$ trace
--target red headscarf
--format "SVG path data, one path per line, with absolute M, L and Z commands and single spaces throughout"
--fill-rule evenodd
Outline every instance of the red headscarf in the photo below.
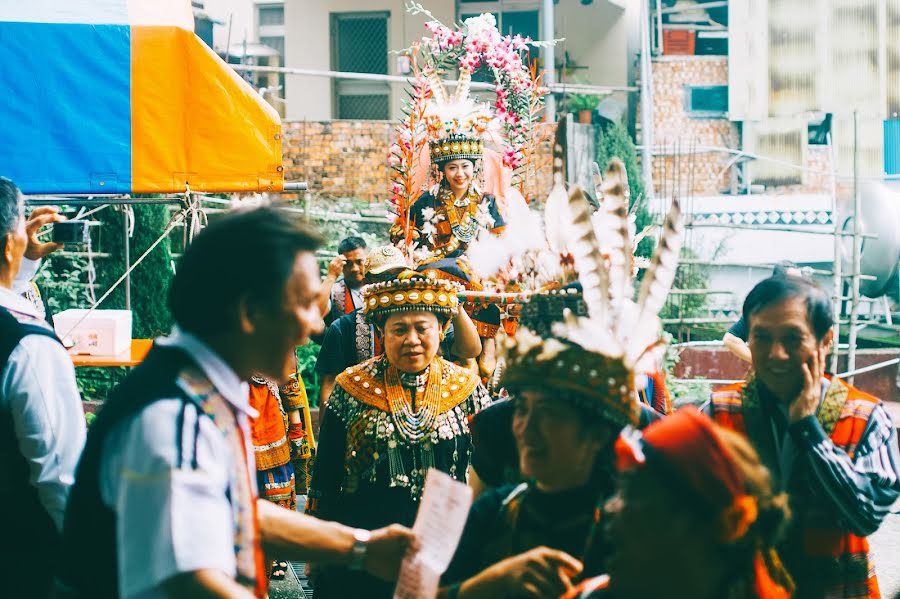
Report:
M 691 406 L 650 425 L 641 433 L 634 431 L 622 434 L 616 443 L 617 465 L 620 471 L 641 467 L 647 462 L 647 455 L 660 455 L 689 489 L 719 510 L 718 523 L 721 541 L 725 544 L 733 543 L 743 537 L 758 517 L 757 497 L 746 493 L 746 479 L 719 434 L 716 425 L 707 417 Z M 757 551 L 754 564 L 756 592 L 759 597 L 769 599 L 788 599 L 791 593 L 772 579 L 761 551 Z

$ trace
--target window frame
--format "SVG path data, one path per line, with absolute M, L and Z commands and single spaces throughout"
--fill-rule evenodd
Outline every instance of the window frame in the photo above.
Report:
M 727 118 L 728 114 L 728 84 L 720 84 L 716 85 L 683 85 L 683 109 L 685 113 L 689 118 L 704 119 L 718 119 Z M 721 111 L 717 110 L 699 110 L 693 108 L 693 93 L 699 90 L 722 90 L 726 103 L 725 109 Z

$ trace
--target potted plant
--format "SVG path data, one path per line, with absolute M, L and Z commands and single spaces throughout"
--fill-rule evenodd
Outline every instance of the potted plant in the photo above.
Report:
M 599 106 L 600 97 L 592 94 L 580 94 L 574 93 L 568 95 L 567 100 L 568 106 L 570 111 L 578 114 L 578 122 L 584 124 L 592 124 L 593 111 Z

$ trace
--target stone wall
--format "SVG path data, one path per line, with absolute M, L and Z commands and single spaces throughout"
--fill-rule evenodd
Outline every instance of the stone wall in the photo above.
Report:
M 389 196 L 391 170 L 388 165 L 388 148 L 393 141 L 395 123 L 391 121 L 301 121 L 285 122 L 283 126 L 283 158 L 286 181 L 307 181 L 311 192 L 323 201 L 332 198 L 354 198 L 372 202 L 386 201 Z M 555 125 L 538 125 L 539 142 L 526 192 L 526 196 L 541 198 L 548 192 L 552 177 L 552 155 L 551 140 L 555 131 Z

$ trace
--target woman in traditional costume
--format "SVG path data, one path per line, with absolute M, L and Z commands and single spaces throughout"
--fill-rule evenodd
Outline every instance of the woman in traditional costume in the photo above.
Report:
M 619 494 L 607 505 L 608 527 L 614 551 L 608 562 L 608 575 L 588 580 L 568 594 L 566 598 L 617 599 L 649 599 L 659 597 L 678 599 L 789 599 L 794 587 L 774 548 L 780 538 L 789 516 L 787 494 L 775 492 L 770 474 L 746 439 L 718 426 L 693 408 L 685 408 L 640 432 L 622 436 L 616 443 L 617 462 L 621 473 Z
M 302 379 L 295 377 L 281 387 L 259 374 L 251 378 L 249 386 L 249 403 L 259 414 L 250 421 L 257 473 L 257 484 L 259 496 L 292 511 L 296 510 L 296 495 L 307 493 L 311 452 L 310 442 L 306 427 L 308 416 L 308 402 Z M 271 563 L 269 578 L 278 581 L 286 576 L 287 562 L 277 560 Z
M 604 573 L 610 550 L 596 530 L 603 517 L 597 507 L 615 491 L 614 441 L 624 426 L 638 427 L 642 411 L 655 414 L 639 402 L 635 384 L 636 374 L 642 371 L 647 353 L 661 343 L 658 313 L 673 281 L 680 243 L 680 212 L 676 202 L 667 218 L 663 235 L 644 278 L 637 303 L 630 299 L 630 247 L 622 222 L 615 229 L 620 238 L 604 256 L 592 219 L 593 208 L 579 188 L 566 196 L 565 212 L 570 216 L 559 235 L 570 240 L 570 249 L 583 291 L 573 289 L 535 296 L 522 310 L 523 323 L 504 347 L 505 366 L 500 381 L 514 405 L 512 428 L 519 456 L 519 468 L 527 483 L 485 492 L 473 505 L 456 555 L 443 579 L 445 596 L 453 598 L 559 596 L 580 576 Z
M 484 143 L 478 132 L 486 129 L 487 110 L 467 99 L 434 105 L 426 119 L 431 136 L 438 136 L 429 143 L 431 162 L 438 183 L 420 195 L 409 211 L 408 235 L 398 223 L 392 229 L 392 240 L 397 242 L 408 236 L 416 246 L 415 265 L 420 272 L 454 281 L 470 290 L 481 291 L 484 287 L 469 265 L 464 253 L 481 230 L 498 236 L 503 231 L 504 221 L 494 195 L 482 193 L 476 184 L 481 162 Z M 482 340 L 483 351 L 478 360 L 480 375 L 486 379 L 493 371 L 495 360 L 494 339 L 501 323 L 501 311 L 494 305 L 478 307 L 468 304 L 467 309 Z
M 486 283 L 474 274 L 464 254 L 479 235 L 499 235 L 506 225 L 503 206 L 511 200 L 510 186 L 524 190 L 535 145 L 532 125 L 538 120 L 543 97 L 548 91 L 540 86 L 526 61 L 531 39 L 501 34 L 491 13 L 467 19 L 460 27 L 445 27 L 421 6 L 411 10 L 431 18 L 425 25 L 432 34 L 415 43 L 407 52 L 412 60 L 414 83 L 407 109 L 391 151 L 391 164 L 394 169 L 391 204 L 397 217 L 390 233 L 394 242 L 408 245 L 417 270 L 434 270 L 474 291 L 481 291 Z M 477 362 L 483 380 L 490 376 L 495 366 L 495 337 L 501 323 L 501 313 L 496 305 L 465 306 L 480 332 L 483 350 Z M 471 76 L 476 71 L 492 80 L 497 98 L 490 106 L 469 96 Z M 447 70 L 459 69 L 459 77 L 452 96 L 441 82 Z M 495 194 L 487 193 L 476 183 L 480 180 L 491 186 Z M 484 163 L 494 171 L 482 174 Z M 484 161 L 486 153 L 493 159 Z
M 384 354 L 348 369 L 338 375 L 321 424 L 316 462 L 307 511 L 315 516 L 368 530 L 374 523 L 411 525 L 414 521 L 428 468 L 436 468 L 464 482 L 471 452 L 468 418 L 488 404 L 489 398 L 476 375 L 437 356 L 438 348 L 447 322 L 458 308 L 458 286 L 451 282 L 410 273 L 393 281 L 366 286 L 364 311 L 382 340 Z M 330 567 L 316 570 L 315 593 L 316 598 L 391 597 L 393 587 L 366 574 L 346 568 Z

